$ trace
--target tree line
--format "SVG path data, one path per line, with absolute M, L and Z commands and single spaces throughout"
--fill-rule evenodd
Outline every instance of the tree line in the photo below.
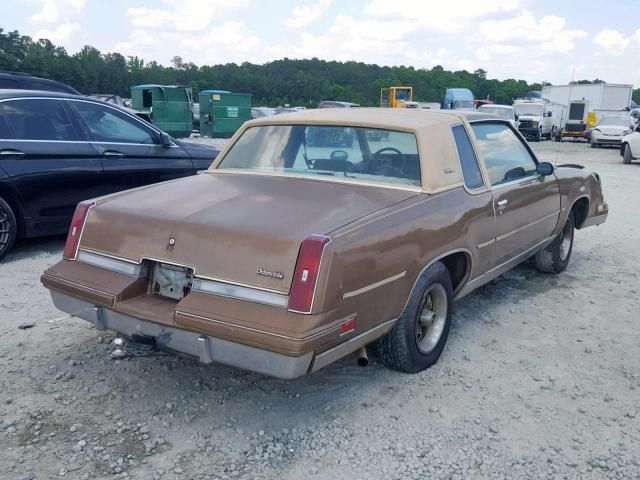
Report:
M 487 72 L 481 69 L 470 72 L 465 70 L 449 71 L 438 65 L 430 69 L 419 69 L 403 66 L 391 67 L 352 61 L 348 62 L 326 61 L 315 58 L 301 60 L 283 59 L 259 65 L 254 63 L 207 65 L 200 66 L 184 62 L 180 56 L 174 57 L 169 67 L 134 56 L 125 57 L 118 53 L 103 53 L 90 45 L 70 56 L 63 47 L 55 45 L 47 39 L 34 40 L 15 31 L 6 32 L 0 27 L 0 70 L 21 71 L 62 82 L 85 94 L 108 93 L 130 97 L 130 86 L 148 83 L 185 85 L 193 88 L 195 96 L 202 89 L 222 89 L 240 93 L 252 93 L 254 105 L 269 106 L 285 105 L 315 107 L 321 100 L 337 100 L 354 102 L 366 106 L 377 106 L 381 88 L 398 85 L 414 87 L 414 100 L 429 102 L 442 102 L 446 87 L 462 87 L 471 89 L 478 98 L 489 98 L 498 103 L 512 104 L 513 99 L 521 97 L 529 90 L 541 90 L 542 84 L 513 79 L 500 80 L 487 78 Z M 633 99 L 640 103 L 640 89 L 635 89 Z M 587 79 L 579 83 L 591 83 Z

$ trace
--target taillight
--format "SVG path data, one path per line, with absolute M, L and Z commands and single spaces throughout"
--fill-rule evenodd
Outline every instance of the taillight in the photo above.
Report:
M 75 260 L 77 254 L 80 238 L 88 212 L 96 203 L 92 201 L 83 201 L 78 204 L 73 215 L 66 242 L 62 257 L 69 260 Z
M 323 252 L 325 247 L 330 241 L 330 237 L 319 235 L 313 235 L 303 240 L 299 253 L 291 288 L 288 305 L 288 309 L 294 312 L 307 314 L 311 313 L 317 281 L 320 269 Z

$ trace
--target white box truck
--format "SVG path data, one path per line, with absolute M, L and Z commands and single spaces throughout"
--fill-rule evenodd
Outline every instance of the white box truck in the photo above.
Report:
M 518 99 L 514 100 L 513 106 L 519 130 L 525 138 L 538 142 L 544 137 L 548 139 L 557 136 L 559 127 L 562 121 L 565 108 L 564 106 L 544 99 L 528 97 L 530 98 Z

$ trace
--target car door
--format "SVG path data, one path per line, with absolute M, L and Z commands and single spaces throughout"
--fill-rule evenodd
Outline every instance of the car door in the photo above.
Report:
M 171 146 L 162 146 L 160 132 L 136 117 L 110 105 L 89 101 L 75 101 L 72 105 L 99 155 L 102 159 L 102 164 L 105 174 L 105 192 L 110 193 L 195 174 L 191 158 L 184 150 L 172 142 Z
M 66 232 L 76 206 L 82 200 L 103 195 L 104 189 L 102 165 L 93 147 L 82 135 L 65 105 L 65 99 L 40 97 L 28 98 L 5 99 L 0 104 L 0 114 L 4 118 L 9 138 L 0 139 L 0 161 L 2 168 L 10 178 L 14 188 L 20 197 L 25 210 L 21 215 L 25 218 L 26 236 L 34 236 Z
M 537 161 L 523 139 L 513 131 L 509 124 L 487 121 L 471 123 L 488 174 L 492 192 L 495 215 L 495 243 L 493 264 L 497 266 L 529 250 L 550 236 L 556 227 L 560 212 L 559 186 L 555 175 L 542 176 L 536 172 Z

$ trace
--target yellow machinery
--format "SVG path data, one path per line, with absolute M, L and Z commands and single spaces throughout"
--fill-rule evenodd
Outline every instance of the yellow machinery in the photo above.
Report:
M 418 103 L 413 101 L 413 87 L 397 86 L 386 88 L 382 88 L 380 94 L 380 107 L 385 108 L 418 108 Z

